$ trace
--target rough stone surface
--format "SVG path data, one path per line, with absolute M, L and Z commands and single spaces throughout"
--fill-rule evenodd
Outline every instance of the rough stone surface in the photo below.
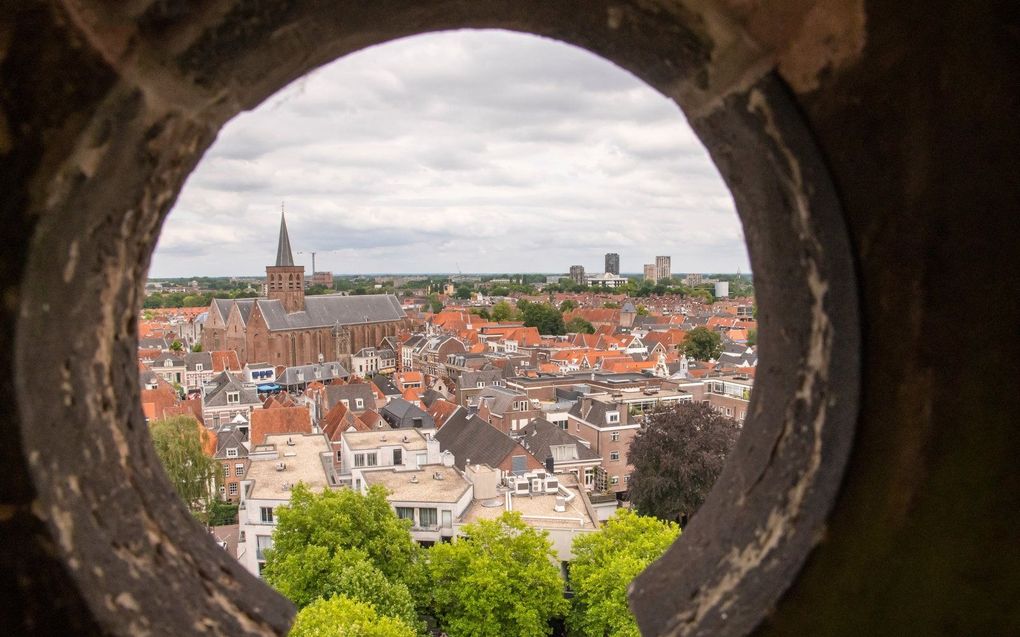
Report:
M 15 634 L 283 634 L 294 610 L 215 547 L 177 502 L 154 457 L 137 399 L 135 308 L 159 227 L 184 180 L 224 122 L 308 71 L 345 53 L 410 34 L 451 28 L 492 27 L 531 32 L 582 46 L 629 70 L 682 106 L 735 194 L 759 287 L 762 366 L 744 436 L 708 502 L 670 552 L 636 581 L 631 600 L 645 634 L 1019 634 L 1016 528 L 1020 527 L 1020 472 L 1016 472 L 1017 369 L 1014 212 L 1020 208 L 1016 183 L 1018 12 L 1009 2 L 955 2 L 579 0 L 322 2 L 317 0 L 128 0 L 37 0 L 17 4 L 0 15 L 0 240 L 2 387 L 0 513 L 0 624 Z

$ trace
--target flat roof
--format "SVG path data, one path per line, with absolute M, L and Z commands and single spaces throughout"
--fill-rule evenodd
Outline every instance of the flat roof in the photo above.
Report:
M 511 510 L 520 512 L 526 523 L 536 528 L 565 529 L 596 529 L 596 525 L 583 503 L 583 498 L 572 473 L 554 474 L 561 487 L 572 493 L 575 497 L 565 504 L 565 512 L 555 512 L 556 499 L 563 494 L 551 495 L 511 495 Z M 472 522 L 484 519 L 495 520 L 506 510 L 505 493 L 501 492 L 500 497 L 504 502 L 497 506 L 488 506 L 477 500 L 473 501 L 463 515 L 463 523 Z
M 281 434 L 266 436 L 266 443 L 258 448 L 262 451 L 274 444 L 278 456 L 264 459 L 252 458 L 248 471 L 246 480 L 251 481 L 252 485 L 248 497 L 254 499 L 290 499 L 290 488 L 299 482 L 303 483 L 313 491 L 318 492 L 328 487 L 329 483 L 325 467 L 322 461 L 322 453 L 333 453 L 324 435 L 320 434 Z M 286 467 L 282 470 L 277 470 L 277 466 L 281 461 Z
M 412 429 L 395 430 L 391 429 L 383 429 L 378 431 L 364 432 L 343 432 L 341 436 L 351 450 L 374 449 L 385 446 L 401 446 L 410 451 L 423 451 L 427 449 L 427 444 L 425 438 L 419 431 Z
M 362 471 L 362 477 L 368 485 L 383 485 L 390 493 L 389 499 L 396 501 L 419 502 L 454 503 L 462 497 L 471 484 L 454 468 L 441 465 L 428 465 L 419 470 L 407 471 L 397 471 L 393 469 Z M 437 474 L 442 479 L 436 479 Z

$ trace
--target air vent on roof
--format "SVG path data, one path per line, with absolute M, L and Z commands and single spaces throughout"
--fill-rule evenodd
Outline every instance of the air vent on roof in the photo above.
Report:
M 295 444 L 292 438 L 288 436 L 287 443 L 285 443 L 289 446 L 294 446 Z
M 284 462 L 278 462 L 275 467 L 276 472 L 277 471 L 284 471 L 286 468 L 286 463 Z
M 441 472 L 437 471 L 433 473 L 433 479 L 436 480 L 444 480 L 444 476 Z
M 410 479 L 410 482 L 416 484 L 418 483 L 418 479 L 417 475 L 412 475 Z

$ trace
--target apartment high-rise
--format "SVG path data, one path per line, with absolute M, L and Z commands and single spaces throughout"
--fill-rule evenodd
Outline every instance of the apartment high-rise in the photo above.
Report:
M 671 278 L 671 256 L 656 256 L 655 265 L 656 281 L 669 281 Z
M 620 258 L 618 253 L 607 253 L 605 256 L 605 272 L 617 275 L 620 275 Z
M 644 280 L 653 282 L 656 282 L 656 264 L 644 264 Z

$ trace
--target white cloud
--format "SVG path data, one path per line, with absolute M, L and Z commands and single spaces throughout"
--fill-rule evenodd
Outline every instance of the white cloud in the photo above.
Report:
M 349 55 L 297 81 L 254 110 L 230 121 L 189 179 L 167 221 L 153 260 L 151 276 L 259 274 L 274 256 L 280 203 L 285 200 L 294 252 L 318 251 L 317 267 L 339 273 L 468 271 L 483 272 L 535 271 L 562 272 L 576 262 L 598 271 L 604 252 L 620 252 L 622 270 L 636 273 L 657 254 L 671 254 L 674 272 L 749 270 L 742 232 L 729 193 L 701 145 L 675 105 L 626 72 L 583 50 L 543 38 L 499 31 L 459 31 L 411 37 Z

